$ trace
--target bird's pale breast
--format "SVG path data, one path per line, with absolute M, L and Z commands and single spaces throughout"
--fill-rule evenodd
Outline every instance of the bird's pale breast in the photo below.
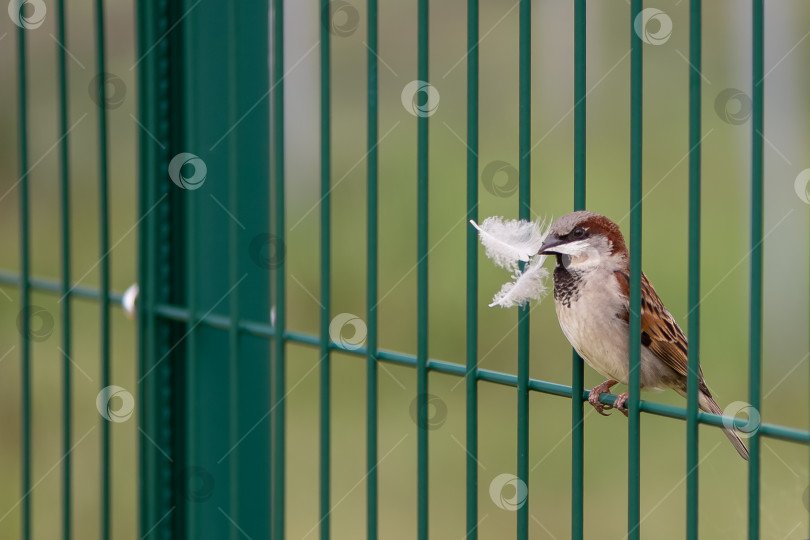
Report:
M 597 269 L 580 276 L 559 267 L 554 272 L 555 294 L 555 305 L 561 328 L 566 337 L 582 358 L 594 369 L 605 377 L 627 384 L 629 377 L 629 326 L 623 316 L 626 311 L 625 303 L 612 269 Z M 653 353 L 642 346 L 642 363 L 641 387 L 651 390 L 656 389 L 660 381 L 670 379 L 671 373 L 659 373 L 660 370 L 671 370 L 655 359 Z

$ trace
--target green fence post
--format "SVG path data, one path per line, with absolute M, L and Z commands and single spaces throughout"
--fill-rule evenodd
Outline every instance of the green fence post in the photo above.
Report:
M 179 193 L 168 188 L 173 184 L 165 181 L 170 158 L 169 148 L 177 148 L 175 127 L 180 122 L 176 98 L 179 77 L 172 71 L 179 33 L 167 33 L 173 21 L 169 0 L 138 2 L 138 43 L 139 119 L 144 128 L 139 133 L 140 176 L 139 189 L 139 215 L 143 216 L 139 229 L 139 248 L 138 280 L 140 284 L 140 295 L 138 307 L 139 355 L 139 384 L 137 396 L 140 426 L 139 448 L 140 504 L 140 536 L 146 539 L 170 538 L 175 530 L 175 491 L 173 483 L 173 461 L 176 457 L 174 438 L 175 425 L 172 380 L 175 358 L 166 358 L 175 328 L 156 316 L 156 305 L 178 299 L 176 284 L 171 281 L 183 267 L 178 265 L 172 273 L 182 229 L 176 216 L 180 206 L 170 204 L 170 200 Z
M 270 352 L 267 337 L 244 331 L 243 319 L 268 326 L 270 317 L 269 270 L 283 254 L 269 235 L 270 198 L 269 189 L 269 11 L 267 3 L 204 3 L 188 1 L 181 5 L 159 0 L 139 3 L 139 68 L 141 138 L 140 241 L 140 368 L 141 536 L 148 539 L 178 537 L 204 540 L 241 537 L 270 538 Z M 169 163 L 180 153 L 194 154 L 179 158 L 183 168 L 169 176 Z M 226 323 L 211 324 L 213 316 Z M 170 320 L 167 312 L 181 313 Z
M 173 483 L 174 436 L 175 426 L 172 381 L 175 359 L 166 357 L 175 328 L 156 317 L 155 306 L 178 298 L 177 289 L 171 281 L 173 261 L 167 254 L 177 253 L 181 230 L 176 216 L 179 205 L 170 205 L 171 184 L 164 181 L 170 158 L 169 147 L 176 148 L 174 127 L 180 120 L 173 90 L 178 81 L 172 77 L 172 54 L 177 48 L 178 33 L 166 34 L 173 20 L 168 0 L 159 2 L 142 2 L 138 4 L 139 110 L 140 121 L 146 129 L 139 131 L 140 176 L 139 193 L 139 215 L 143 216 L 140 228 L 138 281 L 141 285 L 138 310 L 139 348 L 139 385 L 137 397 L 141 434 L 139 441 L 140 489 L 140 535 L 147 539 L 169 538 L 175 530 L 175 491 Z M 161 448 L 168 456 L 161 456 Z

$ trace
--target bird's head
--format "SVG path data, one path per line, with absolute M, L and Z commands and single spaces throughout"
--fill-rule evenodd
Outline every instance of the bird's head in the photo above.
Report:
M 601 215 L 588 211 L 578 211 L 560 217 L 553 226 L 537 254 L 557 254 L 559 263 L 570 269 L 583 270 L 595 268 L 601 265 L 603 261 L 616 257 L 623 261 L 627 259 L 627 250 L 624 239 L 618 226 L 609 219 Z

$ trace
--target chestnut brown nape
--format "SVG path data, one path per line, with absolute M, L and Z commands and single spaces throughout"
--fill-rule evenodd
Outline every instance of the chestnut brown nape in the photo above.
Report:
M 577 227 L 582 227 L 588 230 L 589 234 L 602 234 L 613 244 L 613 253 L 620 253 L 627 252 L 626 244 L 623 236 L 618 226 L 608 218 L 602 215 L 589 211 L 577 211 L 565 215 L 559 218 L 553 226 L 551 232 L 559 236 L 564 236 L 568 234 Z

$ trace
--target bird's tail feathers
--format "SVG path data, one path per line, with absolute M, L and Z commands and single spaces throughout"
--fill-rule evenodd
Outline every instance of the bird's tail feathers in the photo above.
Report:
M 749 450 L 737 433 L 733 428 L 724 428 L 724 432 L 727 437 L 743 459 L 747 461 L 749 460 Z M 701 392 L 699 402 L 700 407 L 703 411 L 718 415 L 723 415 L 723 411 L 711 396 Z

